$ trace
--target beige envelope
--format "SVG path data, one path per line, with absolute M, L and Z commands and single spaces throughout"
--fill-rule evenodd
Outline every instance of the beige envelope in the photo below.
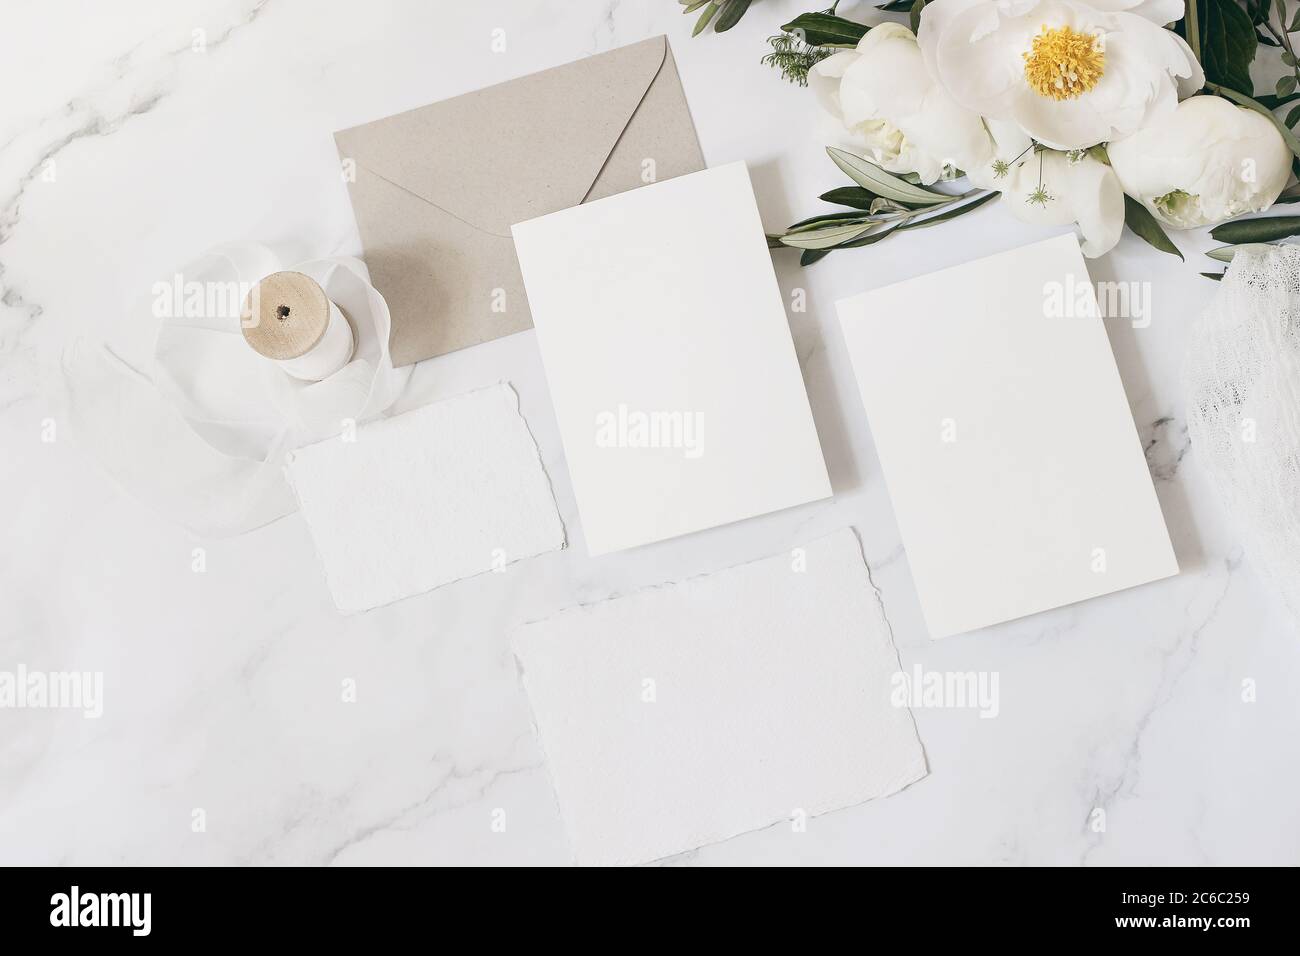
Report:
M 510 225 L 585 202 L 703 169 L 705 165 L 667 38 L 662 36 L 334 134 L 341 157 L 356 164 L 350 192 L 372 280 L 392 311 L 391 353 L 394 365 L 405 365 L 533 327 L 511 236 Z

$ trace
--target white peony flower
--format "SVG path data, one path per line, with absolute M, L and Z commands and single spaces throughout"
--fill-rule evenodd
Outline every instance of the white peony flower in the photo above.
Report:
M 1186 14 L 1184 0 L 1087 0 L 1088 4 L 1096 10 L 1115 12 L 1127 12 L 1139 15 L 1158 25 L 1163 25 L 1175 22 Z
M 989 164 L 993 157 L 993 142 L 979 115 L 961 108 L 937 85 L 926 70 L 915 35 L 904 26 L 891 22 L 872 27 L 853 50 L 837 53 L 816 64 L 809 72 L 809 83 L 825 111 L 843 128 L 843 144 L 885 170 L 896 173 L 916 172 L 923 183 L 933 183 L 952 168 L 965 170 Z
M 1017 219 L 1030 224 L 1051 225 L 1077 224 L 1082 236 L 1081 249 L 1087 257 L 1094 258 L 1110 250 L 1119 240 L 1124 224 L 1124 197 L 1118 178 L 1110 166 L 1086 152 L 1064 152 L 1042 149 L 1031 149 L 1020 158 L 1000 168 L 1001 174 L 994 186 L 1004 191 L 1000 204 L 1008 208 Z
M 1203 72 L 1184 40 L 1147 17 L 1175 19 L 1183 4 L 1156 0 L 932 0 L 920 15 L 919 42 L 928 70 L 958 104 L 987 118 L 1013 121 L 1038 142 L 1059 149 L 1085 148 L 1127 135 L 1173 111 L 1180 95 L 1189 96 L 1204 85 Z
M 1216 96 L 1202 95 L 1184 100 L 1172 114 L 1107 147 L 1110 161 L 1125 192 L 1142 203 L 1165 225 L 1178 229 L 1212 225 L 1242 214 L 1262 211 L 1272 205 L 1288 181 L 1292 155 L 1277 129 L 1266 117 Z

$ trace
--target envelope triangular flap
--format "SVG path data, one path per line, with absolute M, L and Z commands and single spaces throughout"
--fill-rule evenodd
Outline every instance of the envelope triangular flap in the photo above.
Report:
M 582 203 L 663 66 L 667 56 L 667 39 L 662 36 L 336 133 L 340 153 L 379 176 L 487 232 L 509 238 L 510 225 Z

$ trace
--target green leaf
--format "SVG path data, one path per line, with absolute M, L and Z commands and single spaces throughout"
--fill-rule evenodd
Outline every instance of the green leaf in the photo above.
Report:
M 833 250 L 829 249 L 824 249 L 818 250 L 810 249 L 806 249 L 802 251 L 800 258 L 800 265 L 804 267 L 811 265 L 827 255 Z
M 725 32 L 735 26 L 748 10 L 752 0 L 726 0 L 714 26 L 715 32 L 720 33 Z
M 1300 181 L 1286 188 L 1282 192 L 1275 201 L 1273 205 L 1294 203 L 1300 200 Z
M 781 27 L 783 32 L 795 35 L 811 46 L 854 47 L 868 31 L 868 26 L 828 13 L 804 13 Z
M 877 198 L 875 194 L 859 186 L 840 187 L 818 196 L 821 200 L 839 205 L 847 206 L 859 209 L 869 209 L 873 200 Z
M 1291 21 L 1288 31 L 1290 33 L 1300 32 L 1300 8 L 1298 8 Z
M 1217 273 L 1201 272 L 1200 276 L 1216 281 L 1221 281 L 1225 273 Z
M 1300 235 L 1300 216 L 1277 216 L 1233 221 L 1221 224 L 1210 231 L 1210 236 L 1217 241 L 1237 245 L 1247 243 L 1267 242 Z
M 900 231 L 901 227 L 897 226 L 891 226 L 876 233 L 869 234 L 847 242 L 842 243 L 836 248 L 856 248 L 868 245 L 882 240 L 897 231 Z
M 1131 231 L 1158 250 L 1178 256 L 1182 261 L 1184 257 L 1153 215 L 1146 207 L 1131 197 L 1125 194 L 1125 223 Z
M 1296 92 L 1297 82 L 1295 75 L 1286 75 L 1278 79 L 1275 87 L 1278 97 L 1284 97 Z
M 1250 64 L 1255 56 L 1258 42 L 1252 17 L 1236 0 L 1197 0 L 1200 10 L 1199 22 L 1201 57 L 1207 80 L 1232 88 L 1246 95 L 1253 95 L 1253 85 L 1249 73 Z
M 692 37 L 697 36 L 706 29 L 709 23 L 717 13 L 719 8 L 719 0 L 710 0 L 710 1 L 697 21 L 692 33 Z
M 905 230 L 924 228 L 952 219 L 969 212 L 1000 195 L 997 191 L 989 191 L 975 199 L 957 207 L 927 217 L 912 220 L 899 227 L 900 231 Z
M 927 0 L 914 0 L 909 12 L 909 21 L 911 30 L 914 34 L 918 32 L 921 13 L 926 5 Z
M 682 14 L 689 14 L 710 2 L 710 0 L 678 0 L 684 7 Z
M 1232 89 L 1207 82 L 1207 88 L 1240 105 L 1245 106 L 1258 112 L 1266 117 L 1275 125 L 1294 157 L 1300 158 L 1300 139 L 1267 108 L 1252 98 Z
M 1228 245 L 1211 250 L 1205 253 L 1209 258 L 1224 262 L 1230 262 L 1236 253 L 1241 247 L 1237 245 Z
M 1270 110 L 1275 109 L 1290 102 L 1300 99 L 1300 93 L 1296 93 L 1286 97 L 1279 97 L 1271 93 L 1257 94 L 1254 98 L 1259 104 Z
M 1300 106 L 1296 106 L 1291 109 L 1286 116 L 1285 123 L 1288 127 L 1294 127 L 1297 121 L 1300 120 Z
M 934 205 L 951 201 L 954 197 L 913 185 L 848 152 L 829 146 L 826 151 L 839 168 L 860 186 L 878 195 L 912 206 Z
M 1266 243 L 1243 243 L 1234 245 L 1226 245 L 1209 251 L 1205 254 L 1210 258 L 1223 262 L 1231 262 L 1237 253 L 1248 248 L 1257 249 L 1267 249 L 1271 247 Z
M 797 222 L 789 227 L 786 232 L 805 231 L 809 229 L 837 223 L 842 224 L 850 222 L 866 222 L 870 217 L 860 212 L 840 212 L 814 216 Z
M 855 223 L 827 226 L 813 230 L 788 233 L 782 237 L 782 242 L 786 245 L 802 249 L 825 249 L 837 246 L 844 242 L 855 239 L 880 226 L 878 220 L 865 223 Z

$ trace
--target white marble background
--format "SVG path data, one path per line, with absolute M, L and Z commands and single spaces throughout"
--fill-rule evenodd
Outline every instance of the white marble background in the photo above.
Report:
M 990 721 L 969 710 L 915 712 L 932 775 L 899 795 L 814 819 L 802 834 L 780 825 L 680 856 L 672 863 L 1182 864 L 1299 862 L 1300 640 L 1248 559 L 1187 444 L 1178 371 L 1189 326 L 1211 294 L 1203 233 L 1181 236 L 1186 265 L 1129 237 L 1093 267 L 1094 278 L 1151 281 L 1155 320 L 1144 330 L 1111 321 L 1109 332 L 1184 572 L 1178 578 L 936 644 L 929 642 L 831 306 L 834 298 L 1039 238 L 994 205 L 953 223 L 829 258 L 808 271 L 778 255 L 782 287 L 808 289 L 809 310 L 790 316 L 836 492 L 835 500 L 607 558 L 587 559 L 532 332 L 421 365 L 405 407 L 505 378 L 517 385 L 577 546 L 354 618 L 334 613 L 305 526 L 297 514 L 239 539 L 198 541 L 116 491 L 65 435 L 42 444 L 41 423 L 52 414 L 39 369 L 74 334 L 106 335 L 126 350 L 146 348 L 149 323 L 137 309 L 153 281 L 218 241 L 260 237 L 319 254 L 361 251 L 331 138 L 331 131 L 663 32 L 670 34 L 708 162 L 749 161 L 769 229 L 821 209 L 814 196 L 842 180 L 822 153 L 810 97 L 758 63 L 766 36 L 813 0 L 760 0 L 732 33 L 693 39 L 673 0 L 374 0 L 365 4 L 303 0 L 7 0 L 0 40 L 0 560 L 0 669 L 103 670 L 106 713 L 96 721 L 66 711 L 0 710 L 0 863 L 566 863 L 566 841 L 505 636 L 514 621 L 784 550 L 850 523 L 859 530 L 906 668 L 998 671 L 1002 713 Z M 341 703 L 342 680 L 357 681 L 358 702 Z M 207 548 L 206 573 L 191 571 L 193 548 Z M 1106 810 L 1105 833 L 1088 827 L 1093 808 Z M 506 30 L 507 52 L 489 49 L 495 27 Z M 207 52 L 191 52 L 194 29 L 206 30 Z M 1257 682 L 1258 701 L 1242 702 L 1244 679 Z M 206 811 L 206 832 L 192 832 L 193 809 Z

